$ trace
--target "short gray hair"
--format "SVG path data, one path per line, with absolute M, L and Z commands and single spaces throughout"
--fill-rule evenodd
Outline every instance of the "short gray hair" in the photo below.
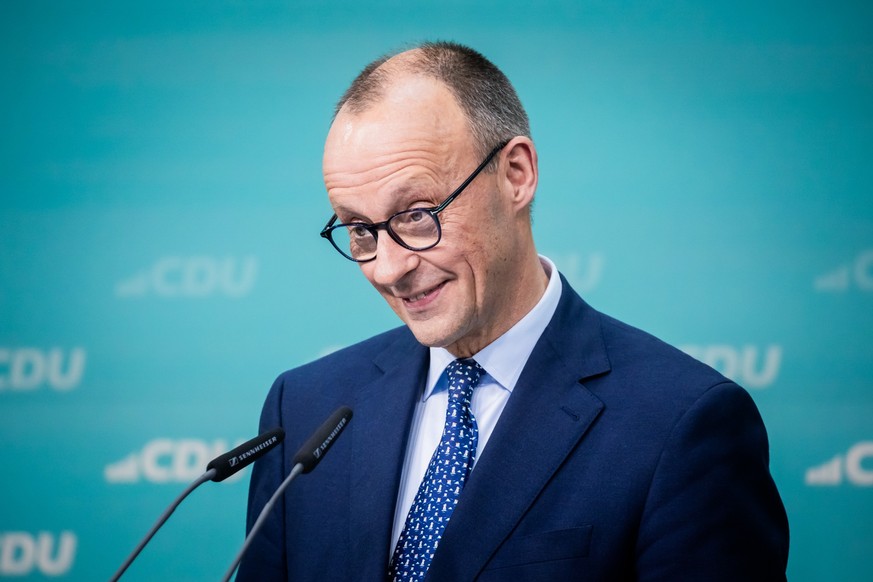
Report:
M 460 44 L 440 41 L 436 42 L 426 42 L 412 49 L 397 66 L 382 67 L 396 54 L 385 55 L 369 63 L 355 79 L 336 105 L 334 116 L 344 107 L 351 113 L 361 113 L 379 100 L 397 72 L 411 72 L 431 77 L 443 83 L 452 93 L 464 113 L 480 156 L 484 157 L 496 146 L 518 136 L 531 137 L 528 117 L 511 83 L 501 70 L 479 52 Z

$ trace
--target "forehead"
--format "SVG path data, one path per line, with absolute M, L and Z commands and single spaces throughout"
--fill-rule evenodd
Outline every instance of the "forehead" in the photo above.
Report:
M 386 165 L 399 163 L 405 158 L 442 158 L 444 163 L 449 163 L 452 153 L 471 146 L 471 137 L 466 120 L 453 95 L 442 83 L 428 77 L 407 75 L 393 80 L 378 100 L 361 111 L 353 113 L 344 108 L 338 114 L 329 132 L 325 145 L 323 164 L 325 178 L 338 173 L 364 173 Z

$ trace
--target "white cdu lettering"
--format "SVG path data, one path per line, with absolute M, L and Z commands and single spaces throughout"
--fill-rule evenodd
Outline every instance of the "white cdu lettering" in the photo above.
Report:
M 781 366 L 782 358 L 782 347 L 778 345 L 769 345 L 762 356 L 758 347 L 750 345 L 746 345 L 739 348 L 729 345 L 717 344 L 708 346 L 683 346 L 682 350 L 693 357 L 714 368 L 727 377 L 748 388 L 764 388 L 770 385 L 775 381 Z
M 25 576 L 36 570 L 47 576 L 59 576 L 67 573 L 71 568 L 74 560 L 77 544 L 77 538 L 75 534 L 65 530 L 59 536 L 46 532 L 41 532 L 35 537 L 25 532 L 8 532 L 0 535 L 0 574 L 8 576 Z
M 7 389 L 18 391 L 34 390 L 46 384 L 58 391 L 68 391 L 78 386 L 81 382 L 86 362 L 86 351 L 82 348 L 74 348 L 68 351 L 58 348 L 53 348 L 47 351 L 35 348 L 0 349 L 0 391 Z
M 873 468 L 865 468 L 863 464 L 866 458 L 873 461 L 873 441 L 866 441 L 858 443 L 848 450 L 846 455 L 845 464 L 846 478 L 852 483 L 859 486 L 869 486 L 873 485 Z
M 165 483 L 172 480 L 172 472 L 170 467 L 170 463 L 163 464 L 159 461 L 163 458 L 169 458 L 172 462 L 173 442 L 169 439 L 155 439 L 147 444 L 142 451 L 142 466 L 141 466 L 143 477 L 150 482 L 159 483 Z
M 226 441 L 218 440 L 208 443 L 202 440 L 192 439 L 174 440 L 162 438 L 152 440 L 144 446 L 141 453 L 139 470 L 144 480 L 154 483 L 185 482 L 193 480 L 202 474 L 211 459 L 225 452 L 228 447 Z M 129 464 L 136 462 L 134 457 L 125 459 L 107 469 L 107 478 L 112 482 L 133 482 L 137 479 L 136 467 Z
M 858 290 L 868 292 L 873 290 L 873 249 L 867 249 L 860 252 L 851 262 L 839 266 L 818 276 L 814 281 L 814 288 L 819 291 L 826 292 L 846 292 L 854 285 Z
M 205 256 L 177 257 L 172 256 L 160 259 L 151 270 L 151 281 L 152 287 L 157 295 L 170 298 L 175 297 L 201 298 L 216 294 L 221 294 L 231 297 L 240 297 L 249 293 L 254 285 L 258 267 L 255 257 L 250 256 L 240 260 L 230 257 L 221 259 Z

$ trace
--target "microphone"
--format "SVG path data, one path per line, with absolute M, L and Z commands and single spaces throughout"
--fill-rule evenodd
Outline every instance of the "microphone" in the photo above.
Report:
M 334 412 L 302 446 L 295 455 L 293 459 L 294 467 L 298 464 L 302 465 L 302 473 L 308 473 L 313 470 L 351 419 L 353 414 L 351 409 L 346 406 L 342 406 Z
M 323 458 L 352 418 L 352 410 L 346 406 L 342 406 L 335 411 L 312 435 L 301 447 L 292 459 L 293 466 L 291 471 L 262 509 L 234 560 L 223 578 L 223 582 L 228 582 L 232 576 L 256 534 L 262 527 L 275 504 L 294 478 L 300 474 L 311 472 Z
M 249 465 L 263 456 L 284 439 L 285 433 L 282 428 L 275 428 L 256 437 L 242 444 L 230 451 L 210 461 L 207 466 L 207 472 L 214 469 L 216 474 L 210 478 L 215 482 L 221 482 Z
M 283 428 L 276 428 L 260 435 L 217 457 L 208 463 L 206 471 L 186 488 L 164 512 L 110 580 L 110 582 L 116 582 L 124 573 L 159 529 L 169 518 L 181 502 L 195 489 L 209 480 L 219 482 L 224 480 L 246 467 L 267 453 L 283 441 L 285 434 Z

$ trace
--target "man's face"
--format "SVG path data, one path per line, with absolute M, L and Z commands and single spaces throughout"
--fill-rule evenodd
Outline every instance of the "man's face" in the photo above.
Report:
M 411 251 L 400 246 L 383 231 L 379 232 L 376 259 L 359 265 L 363 273 L 423 345 L 445 347 L 458 357 L 470 356 L 505 332 L 516 320 L 512 302 L 517 220 L 507 196 L 501 194 L 500 173 L 481 173 L 439 217 L 443 235 L 437 247 L 423 251 Z M 329 199 L 341 222 L 381 222 L 395 213 L 415 207 L 436 207 L 481 163 L 464 117 L 450 92 L 441 84 L 429 78 L 410 76 L 397 80 L 378 103 L 355 115 L 341 110 L 330 130 L 325 146 L 323 169 Z

